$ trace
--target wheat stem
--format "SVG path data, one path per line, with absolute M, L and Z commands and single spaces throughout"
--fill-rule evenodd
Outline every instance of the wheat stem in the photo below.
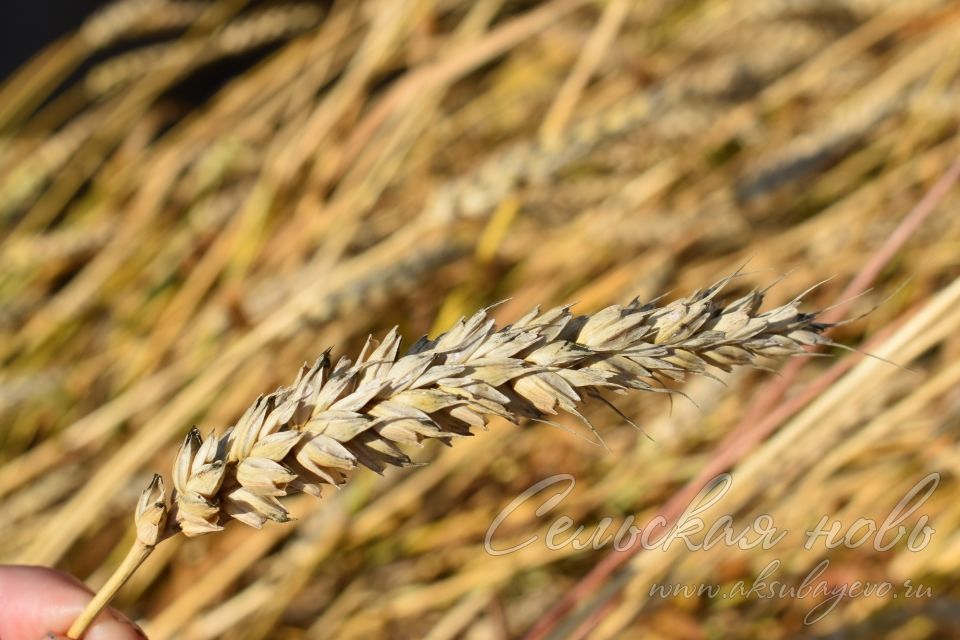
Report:
M 123 561 L 103 586 L 95 595 L 69 629 L 66 637 L 76 640 L 80 639 L 93 621 L 118 591 L 127 581 L 153 550 L 154 546 L 144 544 L 138 538 L 132 546 Z

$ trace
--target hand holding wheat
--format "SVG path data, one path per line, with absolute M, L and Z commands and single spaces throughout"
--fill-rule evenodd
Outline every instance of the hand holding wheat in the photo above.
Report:
M 394 328 L 379 344 L 370 338 L 355 363 L 343 357 L 333 368 L 326 352 L 312 367 L 304 366 L 294 383 L 257 400 L 231 429 L 203 440 L 197 428 L 191 429 L 178 452 L 172 474 L 174 492 L 168 505 L 162 479 L 157 475 L 140 497 L 135 516 L 137 539 L 128 556 L 69 630 L 70 638 L 80 638 L 93 619 L 160 541 L 177 533 L 194 536 L 220 530 L 230 518 L 258 528 L 267 520 L 286 522 L 290 516 L 278 497 L 303 492 L 319 496 L 321 484 L 341 485 L 350 471 L 361 465 L 380 472 L 388 465 L 405 466 L 411 459 L 397 446 L 435 438 L 446 444 L 497 415 L 517 424 L 524 418 L 541 419 L 562 410 L 591 425 L 577 408 L 586 395 L 603 400 L 601 391 L 658 390 L 663 379 L 682 381 L 687 374 L 706 374 L 708 364 L 727 371 L 736 366 L 761 366 L 764 359 L 802 354 L 808 346 L 832 343 L 821 334 L 829 325 L 816 322 L 816 313 L 800 313 L 798 298 L 776 309 L 760 312 L 764 292 L 754 291 L 724 306 L 715 298 L 730 278 L 662 307 L 637 302 L 610 306 L 592 315 L 574 316 L 566 306 L 541 313 L 537 308 L 513 324 L 497 329 L 483 309 L 434 340 L 421 339 L 400 357 L 400 337 Z

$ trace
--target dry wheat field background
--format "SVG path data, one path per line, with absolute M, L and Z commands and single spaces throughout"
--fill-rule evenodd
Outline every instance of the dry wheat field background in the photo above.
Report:
M 57 566 L 97 590 L 122 563 L 158 490 L 136 505 L 155 473 L 164 477 L 168 534 L 120 590 L 112 604 L 139 622 L 151 639 L 504 638 L 896 638 L 960 638 L 960 216 L 960 2 L 940 0 L 479 0 L 250 1 L 236 0 L 118 0 L 48 47 L 0 85 L 0 563 Z M 709 488 L 720 498 L 697 516 L 709 526 L 729 516 L 734 531 L 767 521 L 785 536 L 767 547 L 596 544 L 598 527 L 681 521 Z M 874 532 L 912 492 L 914 509 L 899 522 L 913 539 Z M 758 582 L 828 584 L 831 593 L 748 592 Z M 806 538 L 825 516 L 841 544 Z M 717 586 L 717 594 L 655 591 L 657 585 Z M 574 478 L 575 487 L 561 497 L 561 483 L 531 495 L 530 488 L 552 478 Z

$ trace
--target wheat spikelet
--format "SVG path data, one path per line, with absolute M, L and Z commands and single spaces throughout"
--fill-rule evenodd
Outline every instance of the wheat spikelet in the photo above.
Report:
M 294 383 L 256 400 L 234 426 L 221 435 L 203 438 L 195 427 L 189 431 L 177 454 L 172 472 L 173 494 L 168 507 L 162 478 L 156 475 L 141 497 L 135 512 L 137 545 L 71 630 L 70 637 L 78 638 L 92 618 L 159 541 L 179 532 L 193 537 L 220 530 L 231 518 L 258 529 L 268 520 L 287 522 L 291 516 L 278 498 L 301 492 L 319 496 L 322 484 L 340 485 L 360 465 L 381 473 L 387 466 L 406 466 L 412 461 L 400 447 L 434 438 L 446 443 L 486 426 L 489 417 L 498 416 L 517 424 L 523 419 L 543 419 L 564 410 L 593 428 L 577 407 L 588 397 L 605 400 L 600 391 L 663 390 L 663 380 L 681 381 L 689 374 L 709 375 L 708 367 L 763 366 L 766 359 L 800 354 L 809 346 L 832 343 L 821 334 L 828 325 L 816 321 L 816 313 L 799 312 L 800 297 L 772 310 L 760 311 L 764 292 L 756 290 L 724 306 L 716 298 L 733 276 L 662 307 L 637 301 L 609 306 L 592 315 L 573 315 L 567 305 L 541 313 L 538 307 L 513 324 L 498 329 L 485 308 L 433 340 L 422 338 L 402 356 L 396 327 L 379 342 L 369 339 L 355 362 L 343 357 L 333 367 L 327 351 L 311 366 L 304 365 Z
M 120 0 L 101 9 L 91 16 L 82 26 L 80 32 L 81 36 L 95 48 L 104 47 L 121 38 L 124 33 L 135 27 L 137 23 L 152 11 L 164 4 L 163 0 Z
M 432 196 L 425 211 L 428 220 L 447 221 L 462 217 L 479 217 L 497 205 L 511 190 L 524 181 L 543 182 L 605 140 L 636 127 L 648 117 L 651 105 L 648 97 L 642 94 L 622 100 L 599 113 L 583 119 L 563 132 L 560 137 L 548 139 L 526 139 L 510 145 L 487 158 L 471 172 L 441 185 Z
M 269 8 L 244 16 L 226 25 L 207 42 L 196 39 L 183 40 L 144 46 L 124 54 L 117 55 L 93 68 L 86 77 L 86 87 L 92 96 L 106 95 L 156 69 L 171 68 L 186 64 L 197 66 L 214 62 L 225 56 L 234 56 L 272 42 L 293 36 L 314 26 L 320 18 L 320 12 L 314 7 L 303 3 Z
M 759 161 L 759 165 L 736 187 L 740 196 L 746 198 L 757 197 L 776 188 L 782 184 L 807 174 L 815 167 L 823 163 L 832 155 L 855 144 L 886 118 L 906 108 L 921 82 L 953 43 L 953 38 L 946 33 L 928 40 L 898 61 L 866 88 L 833 108 L 829 118 L 812 130 L 794 138 L 781 148 Z
M 297 34 L 316 25 L 322 15 L 316 7 L 309 4 L 292 4 L 271 7 L 244 17 L 225 26 L 222 32 L 217 35 L 216 46 L 225 54 L 231 55 L 238 54 L 270 42 Z
M 294 383 L 258 399 L 227 433 L 202 439 L 198 430 L 192 429 L 180 448 L 173 473 L 174 493 L 169 530 L 192 536 L 218 530 L 231 518 L 259 528 L 266 520 L 286 521 L 289 517 L 278 497 L 302 491 L 319 495 L 321 483 L 341 485 L 349 472 L 361 465 L 376 471 L 411 463 L 398 445 L 436 438 L 446 442 L 486 425 L 488 416 L 501 416 L 517 424 L 522 418 L 542 419 L 561 410 L 582 418 L 577 405 L 604 389 L 625 393 L 626 389 L 656 390 L 661 379 L 682 380 L 686 374 L 704 374 L 709 364 L 725 370 L 737 365 L 759 365 L 763 358 L 799 354 L 805 346 L 827 343 L 813 314 L 797 312 L 798 300 L 767 312 L 758 311 L 763 295 L 755 291 L 722 308 L 715 299 L 724 282 L 662 307 L 641 304 L 613 305 L 591 316 L 574 316 L 566 306 L 543 313 L 536 309 L 514 324 L 497 330 L 484 309 L 434 340 L 421 339 L 400 357 L 400 338 L 395 328 L 379 344 L 371 338 L 355 362 L 343 357 L 334 367 L 327 353 L 302 371 Z
M 166 0 L 162 5 L 156 6 L 137 23 L 131 26 L 129 30 L 120 35 L 127 37 L 140 37 L 159 34 L 180 29 L 187 29 L 196 23 L 211 6 L 203 0 L 196 1 L 190 0 Z
M 3 162 L 0 171 L 7 171 L 0 179 L 0 219 L 8 217 L 35 198 L 56 174 L 78 151 L 96 131 L 97 121 L 101 115 L 100 111 L 93 110 L 79 115 L 60 130 L 51 134 L 27 155 Z

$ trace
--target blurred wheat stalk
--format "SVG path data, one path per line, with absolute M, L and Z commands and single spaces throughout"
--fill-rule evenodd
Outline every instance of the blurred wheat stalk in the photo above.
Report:
M 258 390 L 279 384 L 318 343 L 360 348 L 363 335 L 397 323 L 407 336 L 445 327 L 470 310 L 510 296 L 495 316 L 512 319 L 534 304 L 576 300 L 586 314 L 624 297 L 695 288 L 751 258 L 751 270 L 796 268 L 790 283 L 833 279 L 811 304 L 828 304 L 958 154 L 957 2 L 857 0 L 654 2 L 555 0 L 534 5 L 498 2 L 260 3 L 126 0 L 44 52 L 0 87 L 0 354 L 2 536 L 0 554 L 5 561 L 57 564 L 101 585 L 135 536 L 125 511 L 137 496 L 115 490 L 147 484 L 146 469 L 164 468 L 187 424 L 232 425 Z M 433 464 L 379 481 L 363 475 L 323 506 L 292 500 L 297 523 L 159 547 L 119 596 L 119 605 L 141 616 L 152 638 L 424 636 L 511 637 L 525 633 L 604 553 L 531 550 L 500 563 L 483 554 L 482 535 L 497 511 L 526 487 L 561 467 L 591 486 L 565 507 L 584 524 L 618 513 L 651 514 L 702 468 L 749 406 L 758 379 L 739 374 L 724 393 L 707 382 L 686 389 L 701 409 L 628 404 L 655 442 L 626 429 L 605 429 L 611 457 L 573 437 L 543 448 L 541 429 L 507 431 L 491 442 L 423 453 Z M 939 527 L 935 551 L 835 558 L 845 577 L 921 577 L 938 585 L 937 603 L 904 604 L 878 599 L 845 602 L 818 630 L 909 638 L 950 636 L 960 544 L 957 508 L 949 500 L 957 454 L 956 287 L 960 234 L 952 192 L 881 273 L 880 288 L 910 283 L 856 330 L 892 325 L 895 332 L 869 349 L 913 370 L 858 363 L 823 397 L 746 451 L 734 465 L 740 517 L 766 511 L 798 524 L 830 504 L 850 520 L 889 508 L 881 498 L 930 469 L 945 473 L 930 510 Z M 695 581 L 749 575 L 765 563 L 762 557 L 677 557 L 637 555 L 619 601 L 601 593 L 565 618 L 567 635 L 685 637 L 672 629 L 789 636 L 801 628 L 802 602 L 650 602 L 643 588 L 669 574 Z M 798 553 L 789 558 L 792 575 L 803 575 L 820 557 Z M 863 336 L 848 327 L 836 339 L 854 345 Z M 770 279 L 770 271 L 744 277 L 744 288 Z M 516 525 L 535 532 L 543 523 L 531 514 Z M 646 469 L 642 487 L 626 469 Z

